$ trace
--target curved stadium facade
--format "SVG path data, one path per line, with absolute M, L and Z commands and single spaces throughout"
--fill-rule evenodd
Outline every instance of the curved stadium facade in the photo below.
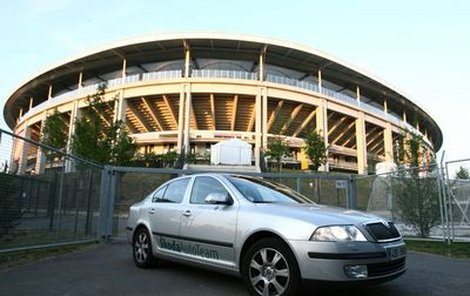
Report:
M 243 35 L 196 33 L 189 34 L 153 35 L 117 43 L 60 63 L 33 77 L 18 87 L 7 100 L 4 109 L 4 116 L 9 127 L 17 134 L 38 141 L 47 115 L 57 108 L 67 123 L 69 139 L 73 133 L 75 120 L 86 105 L 86 97 L 95 93 L 99 84 L 107 83 L 106 98 L 119 98 L 113 109 L 102 120 L 122 120 L 142 153 L 153 152 L 157 154 L 172 151 L 200 155 L 209 153 L 210 145 L 229 138 L 238 138 L 253 145 L 253 162 L 259 168 L 261 151 L 265 149 L 270 138 L 283 136 L 294 154 L 287 162 L 298 163 L 304 156 L 302 151 L 303 139 L 310 129 L 316 129 L 328 145 L 328 162 L 325 169 L 364 173 L 377 161 L 392 162 L 397 153 L 397 140 L 409 133 L 423 135 L 425 155 L 432 155 L 442 146 L 442 134 L 436 122 L 421 108 L 402 93 L 378 78 L 318 50 L 283 41 Z M 14 153 L 13 159 L 20 172 L 41 171 L 40 151 L 32 147 L 25 153 Z

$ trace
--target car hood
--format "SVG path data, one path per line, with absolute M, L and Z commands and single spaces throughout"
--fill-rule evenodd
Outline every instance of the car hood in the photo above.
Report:
M 383 220 L 383 218 L 360 211 L 315 204 L 287 204 L 267 203 L 265 204 L 256 204 L 257 211 L 265 211 L 272 215 L 284 216 L 288 218 L 299 219 L 317 226 L 326 225 L 351 224 L 356 225 L 363 224 L 374 221 Z

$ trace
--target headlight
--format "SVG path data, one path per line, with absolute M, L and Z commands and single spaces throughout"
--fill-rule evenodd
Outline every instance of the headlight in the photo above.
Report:
M 368 241 L 356 226 L 350 225 L 337 225 L 335 226 L 330 226 L 320 227 L 316 229 L 311 238 L 311 240 L 318 241 Z

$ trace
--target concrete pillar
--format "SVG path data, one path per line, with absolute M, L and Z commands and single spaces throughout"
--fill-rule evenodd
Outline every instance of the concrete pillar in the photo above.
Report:
M 319 135 L 323 137 L 323 141 L 325 142 L 325 146 L 327 147 L 329 146 L 328 137 L 328 130 L 327 101 L 323 98 L 321 105 L 316 107 L 316 131 Z M 324 171 L 329 171 L 328 155 L 328 151 L 326 151 L 327 156 L 326 158 L 327 160 L 326 165 L 322 166 L 320 169 Z
M 261 149 L 262 129 L 262 123 L 261 125 L 262 117 L 262 107 L 261 105 L 262 101 L 260 92 L 259 92 L 256 97 L 255 102 L 255 111 L 256 115 L 255 124 L 255 152 L 254 150 L 255 158 L 255 166 L 260 169 L 260 153 Z
M 260 53 L 259 60 L 259 81 L 262 82 L 264 81 L 264 50 Z
M 384 131 L 384 141 L 385 161 L 388 162 L 394 162 L 393 148 L 393 144 L 392 129 L 391 123 L 387 122 Z
M 366 135 L 365 124 L 364 113 L 360 112 L 355 124 L 356 128 L 356 138 L 357 156 L 358 174 L 367 174 L 367 156 Z
M 356 95 L 357 105 L 360 106 L 361 102 L 361 101 L 360 97 L 361 99 L 360 87 L 358 86 L 356 86 Z
M 41 146 L 38 146 L 37 152 L 36 156 L 35 169 L 34 168 L 36 174 L 43 174 L 45 170 L 46 160 L 46 156 Z M 41 134 L 42 134 L 45 124 L 46 117 L 45 119 L 45 113 L 43 113 L 43 118 L 41 121 L 40 135 Z
M 123 126 L 125 126 L 126 118 L 127 102 L 124 96 L 124 90 L 121 90 L 121 91 L 117 100 L 115 103 L 114 118 L 115 122 L 121 122 Z
M 34 100 L 33 97 L 31 97 L 29 103 L 29 107 L 28 111 L 30 111 L 33 107 Z
M 189 78 L 190 72 L 190 51 L 189 46 L 185 45 L 185 63 L 184 76 L 185 78 Z
M 384 113 L 388 114 L 388 103 L 387 99 L 384 99 L 383 107 L 384 109 Z
M 184 133 L 183 135 L 184 127 L 184 117 L 185 97 L 185 86 L 183 85 L 182 84 L 179 100 L 178 122 L 178 129 L 177 148 L 177 152 L 178 154 L 182 154 L 183 150 L 183 145 Z
M 261 87 L 262 107 L 262 121 L 261 125 L 262 133 L 262 148 L 264 152 L 267 149 L 268 139 L 268 129 L 267 131 L 268 125 L 268 103 L 267 88 L 263 87 L 262 89 Z
M 320 70 L 318 70 L 318 83 L 319 93 L 322 93 L 322 71 Z
M 18 175 L 22 175 L 26 173 L 28 158 L 28 154 L 30 147 L 30 143 L 22 140 L 20 140 L 20 145 L 19 143 L 18 147 L 20 151 L 19 158 L 18 172 L 17 173 Z M 23 136 L 24 138 L 31 139 L 31 133 L 32 129 L 30 126 L 26 126 L 24 132 Z
M 121 76 L 122 80 L 121 83 L 124 84 L 125 82 L 126 75 L 127 65 L 127 61 L 124 57 L 122 65 L 122 71 Z
M 185 90 L 185 110 L 184 115 L 185 113 L 184 124 L 184 150 L 187 155 L 190 151 L 190 125 L 192 100 L 191 89 L 191 85 L 187 83 Z
M 76 121 L 80 118 L 81 114 L 81 110 L 79 108 L 79 102 L 75 101 L 71 110 L 69 125 L 68 135 L 66 147 L 66 151 L 68 154 L 72 154 L 72 142 L 73 136 L 75 132 L 75 125 Z M 65 171 L 68 172 L 72 172 L 74 169 L 74 165 L 73 160 L 67 158 L 65 162 Z
M 53 90 L 52 85 L 49 85 L 48 92 L 48 100 L 52 98 L 52 92 Z
M 81 72 L 79 73 L 78 86 L 78 90 L 81 90 L 82 89 L 83 77 L 83 72 Z

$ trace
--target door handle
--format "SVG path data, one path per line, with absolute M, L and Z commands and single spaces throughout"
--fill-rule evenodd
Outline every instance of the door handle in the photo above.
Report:
M 155 209 L 150 209 L 149 212 L 150 214 L 154 214 L 155 213 Z
M 186 210 L 186 211 L 182 213 L 183 216 L 188 217 L 192 215 L 191 211 L 190 210 Z

